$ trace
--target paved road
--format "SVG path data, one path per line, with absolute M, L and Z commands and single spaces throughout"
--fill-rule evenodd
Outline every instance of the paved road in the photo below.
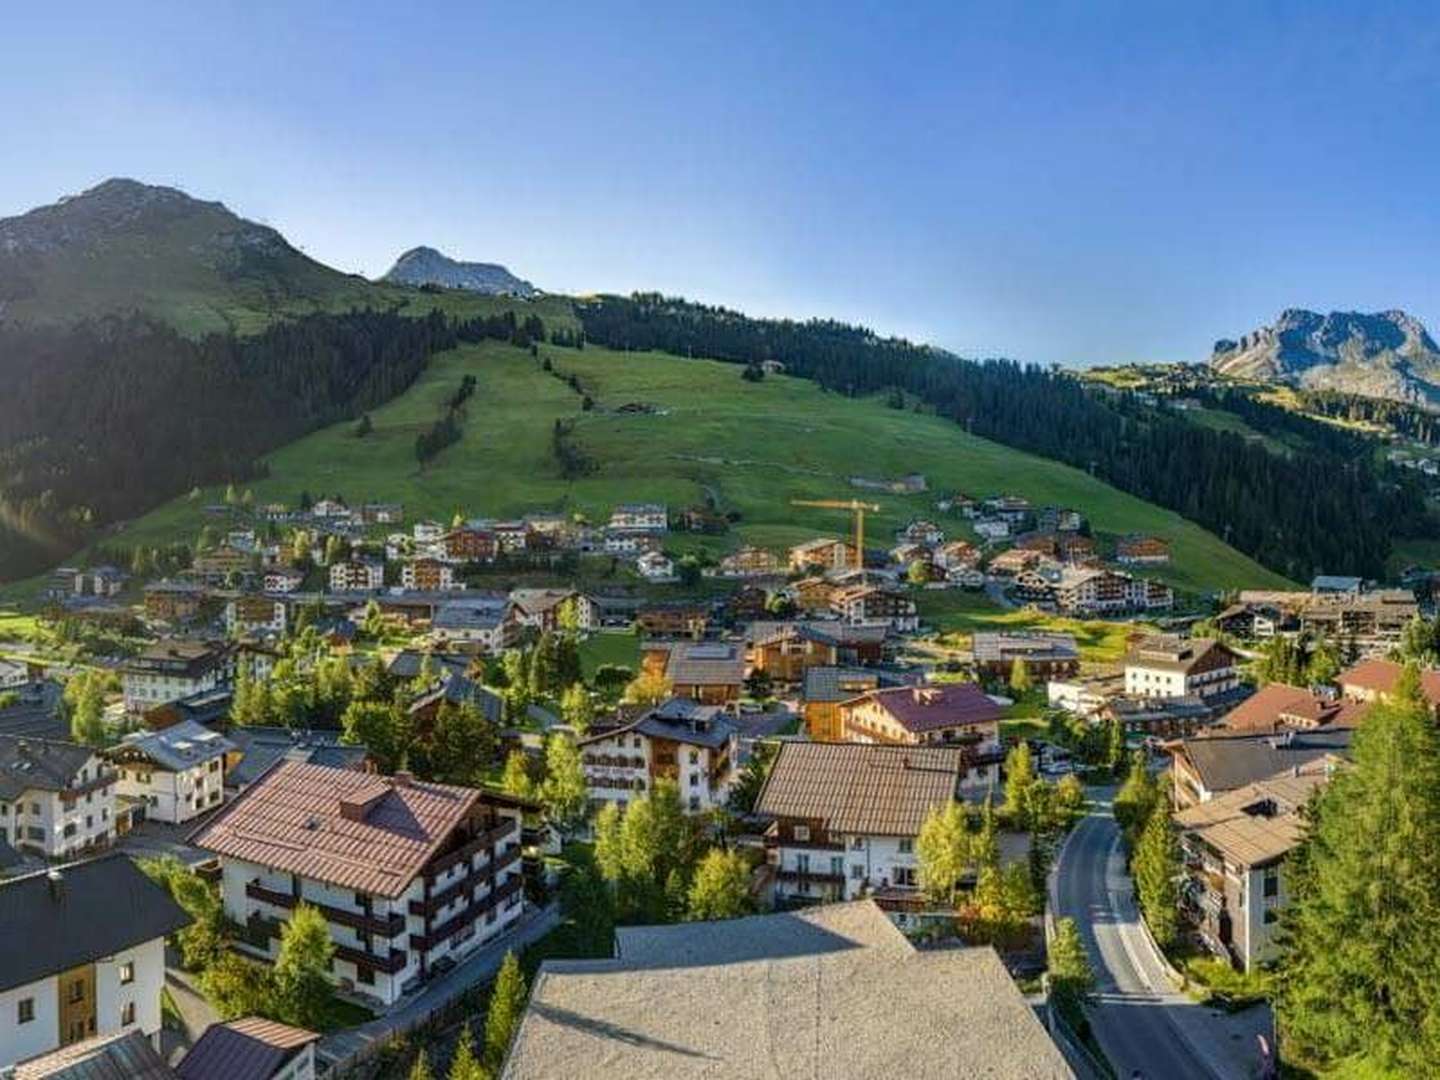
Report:
M 518 952 L 556 927 L 560 920 L 558 904 L 552 904 L 544 909 L 527 911 L 517 928 L 479 949 L 453 970 L 429 983 L 415 996 L 388 1013 L 364 1024 L 326 1035 L 317 1045 L 317 1056 L 333 1069 L 335 1063 L 348 1061 L 371 1044 L 388 1038 L 392 1033 L 403 1032 L 423 1022 L 432 1013 L 463 993 L 472 986 L 494 976 L 509 949 Z
M 1090 1012 L 1092 1028 L 1119 1076 L 1127 1079 L 1136 1070 L 1148 1080 L 1242 1080 L 1258 1073 L 1254 1035 L 1269 1028 L 1269 1011 L 1259 1007 L 1233 1017 L 1211 1010 L 1172 990 L 1140 927 L 1118 843 L 1118 828 L 1107 806 L 1085 818 L 1077 827 L 1062 851 L 1056 874 L 1056 915 L 1076 919 L 1096 970 L 1097 990 Z

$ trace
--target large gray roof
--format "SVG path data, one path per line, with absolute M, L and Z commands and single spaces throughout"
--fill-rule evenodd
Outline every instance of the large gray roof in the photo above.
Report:
M 547 961 L 541 968 L 502 1076 L 506 1080 L 549 1080 L 582 1076 L 590 1080 L 736 1080 L 823 1076 L 833 1080 L 989 1078 L 996 1080 L 1057 1080 L 1074 1076 L 993 950 L 987 947 L 924 952 L 914 951 L 870 901 L 798 913 L 620 931 L 620 957 L 601 961 Z
M 1254 782 L 1316 765 L 1329 755 L 1348 756 L 1353 728 L 1338 727 L 1307 731 L 1294 731 L 1282 735 L 1260 734 L 1205 736 L 1183 740 L 1178 750 L 1187 756 L 1207 789 L 1214 791 L 1231 790 Z
M 13 736 L 0 736 L 0 799 L 14 799 L 27 790 L 59 791 L 72 784 L 78 773 L 95 754 L 93 749 L 74 742 Z
M 0 882 L 0 992 L 171 934 L 191 922 L 165 889 L 149 880 L 124 854 L 112 853 L 101 857 Z
M 177 1075 L 154 1048 L 144 1033 L 134 1027 L 128 1030 L 99 1036 L 66 1046 L 20 1063 L 16 1067 L 13 1080 L 176 1080 Z
M 119 757 L 143 756 L 160 768 L 172 772 L 181 772 L 220 757 L 237 748 L 231 741 L 194 720 L 186 720 L 156 732 L 139 733 L 126 737 L 112 752 Z

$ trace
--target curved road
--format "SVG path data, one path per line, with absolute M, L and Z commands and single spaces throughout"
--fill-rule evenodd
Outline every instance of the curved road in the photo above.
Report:
M 1107 807 L 1096 810 L 1078 824 L 1062 850 L 1055 873 L 1055 915 L 1076 919 L 1096 972 L 1096 992 L 1089 1013 L 1092 1030 L 1121 1078 L 1130 1078 L 1136 1069 L 1147 1080 L 1228 1080 L 1256 1074 L 1255 1033 L 1268 1029 L 1268 1012 L 1261 1010 L 1224 1019 L 1171 988 L 1141 929 L 1119 847 L 1119 829 Z

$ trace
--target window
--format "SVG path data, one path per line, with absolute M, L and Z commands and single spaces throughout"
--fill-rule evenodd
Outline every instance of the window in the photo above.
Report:
M 69 1003 L 74 1004 L 84 1001 L 85 992 L 85 984 L 83 978 L 74 980 L 70 984 L 68 997 Z
M 122 1006 L 121 1015 L 121 1026 L 127 1026 L 133 1024 L 136 1018 L 136 1007 L 135 1002 L 131 1001 L 126 1003 Z
M 1279 916 L 1277 908 L 1266 908 L 1263 913 L 1263 923 L 1268 925 L 1277 921 Z
M 850 866 L 850 877 L 855 880 L 861 880 L 864 876 L 864 868 L 862 864 L 857 863 Z
M 357 982 L 363 985 L 373 985 L 375 980 L 375 974 L 373 969 L 365 965 L 357 965 Z
M 913 850 L 913 840 L 909 838 L 901 838 L 898 842 L 898 849 L 901 854 L 911 854 Z
M 894 870 L 894 880 L 896 885 L 900 887 L 915 887 L 917 883 L 917 872 L 914 868 L 906 867 L 896 867 Z
M 119 981 L 121 985 L 126 985 L 134 982 L 134 964 L 132 960 L 119 964 Z
M 1274 870 L 1267 872 L 1263 880 L 1263 884 L 1262 895 L 1267 898 L 1272 898 L 1278 896 L 1279 875 Z
M 793 826 L 793 837 L 796 842 L 808 842 L 810 839 L 810 830 L 808 825 L 798 825 Z
M 35 1017 L 34 1004 L 34 998 L 25 998 L 18 1001 L 18 1024 L 25 1024 L 33 1021 Z
M 851 849 L 857 851 L 864 849 L 865 843 L 863 838 L 857 836 L 851 840 Z

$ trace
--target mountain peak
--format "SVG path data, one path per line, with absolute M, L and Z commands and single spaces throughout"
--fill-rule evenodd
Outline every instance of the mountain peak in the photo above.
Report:
M 515 276 L 503 265 L 493 263 L 463 262 L 452 259 L 432 247 L 421 245 L 404 252 L 382 280 L 415 286 L 430 285 L 468 290 L 490 295 L 511 295 L 529 298 L 538 292 L 531 283 Z
M 1216 341 L 1210 364 L 1222 374 L 1401 400 L 1440 411 L 1440 351 L 1420 320 L 1397 308 L 1380 312 L 1334 311 L 1324 314 L 1301 308 L 1284 309 L 1275 322 L 1236 338 Z

